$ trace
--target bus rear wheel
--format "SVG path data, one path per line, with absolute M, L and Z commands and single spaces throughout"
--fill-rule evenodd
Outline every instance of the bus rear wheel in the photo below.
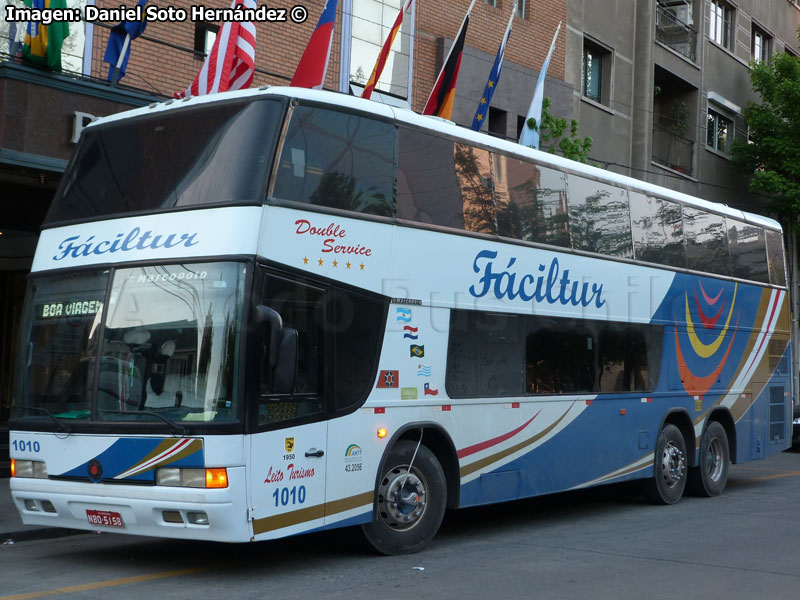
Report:
M 686 485 L 687 475 L 686 448 L 684 439 L 680 431 L 675 425 L 666 424 L 659 434 L 654 455 L 654 477 L 647 481 L 645 489 L 647 495 L 651 502 L 664 505 L 673 504 L 679 501 Z
M 386 555 L 415 553 L 428 544 L 438 530 L 443 518 L 446 506 L 446 482 L 444 472 L 435 455 L 425 446 L 411 441 L 401 440 L 392 449 L 386 460 L 384 470 L 376 488 L 376 511 L 372 522 L 361 527 L 367 541 L 375 550 Z
M 708 497 L 718 496 L 724 491 L 727 480 L 729 464 L 729 446 L 726 432 L 723 426 L 717 422 L 710 422 L 707 427 L 702 437 L 699 452 L 699 465 L 695 468 L 690 469 L 689 475 L 688 488 L 693 495 Z

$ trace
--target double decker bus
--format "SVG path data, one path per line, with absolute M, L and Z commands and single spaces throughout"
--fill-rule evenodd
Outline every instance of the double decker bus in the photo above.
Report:
M 256 541 L 358 524 L 371 544 L 386 555 L 420 550 L 434 537 L 446 510 L 637 479 L 656 503 L 676 503 L 686 490 L 706 497 L 723 493 L 730 464 L 765 458 L 788 447 L 791 437 L 790 323 L 781 227 L 774 221 L 517 145 L 412 112 L 333 93 L 289 88 L 266 88 L 166 102 L 101 119 L 87 128 L 46 219 L 34 259 L 21 334 L 11 426 L 12 496 L 25 524 L 229 542 Z

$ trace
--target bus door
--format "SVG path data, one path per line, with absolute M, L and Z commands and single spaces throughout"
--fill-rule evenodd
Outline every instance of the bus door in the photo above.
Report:
M 254 534 L 269 537 L 298 533 L 321 526 L 324 515 L 327 450 L 327 428 L 324 386 L 325 306 L 325 289 L 265 271 L 262 305 L 255 312 L 261 312 L 259 338 L 260 389 L 256 410 L 256 433 L 252 436 L 250 451 L 250 502 Z M 280 333 L 276 342 L 272 333 Z

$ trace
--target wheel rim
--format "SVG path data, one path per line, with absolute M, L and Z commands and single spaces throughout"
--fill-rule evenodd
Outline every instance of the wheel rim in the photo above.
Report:
M 665 483 L 669 488 L 673 488 L 680 483 L 683 478 L 685 471 L 685 459 L 684 454 L 678 446 L 674 442 L 670 441 L 665 446 L 662 456 L 662 475 Z
M 724 462 L 722 456 L 722 447 L 719 439 L 715 438 L 710 441 L 706 455 L 706 466 L 708 478 L 713 481 L 718 481 L 721 477 L 724 467 Z
M 419 523 L 424 514 L 427 503 L 427 483 L 421 472 L 412 466 L 410 473 L 407 465 L 401 465 L 393 468 L 383 477 L 378 490 L 378 511 L 381 518 L 388 527 L 397 530 L 409 530 Z

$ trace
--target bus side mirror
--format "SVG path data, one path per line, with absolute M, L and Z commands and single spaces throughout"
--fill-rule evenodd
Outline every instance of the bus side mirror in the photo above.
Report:
M 293 328 L 285 328 L 282 333 L 277 361 L 276 365 L 273 372 L 272 387 L 272 392 L 276 394 L 290 394 L 294 392 L 298 365 L 298 331 Z
M 270 326 L 269 365 L 273 369 L 277 363 L 280 350 L 280 345 L 284 329 L 282 319 L 279 313 L 275 310 L 264 305 L 257 305 L 255 308 L 254 320 L 260 326 L 267 322 Z

